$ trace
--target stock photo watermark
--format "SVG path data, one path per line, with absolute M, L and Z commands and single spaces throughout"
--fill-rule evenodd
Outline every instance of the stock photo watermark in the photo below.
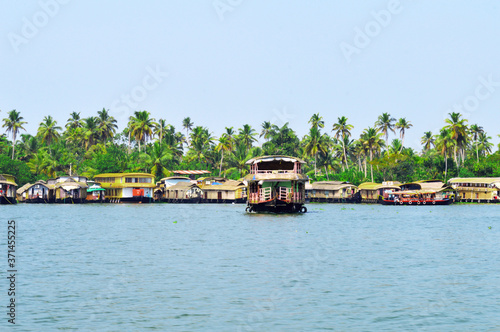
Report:
M 212 4 L 214 9 L 216 12 L 218 16 L 220 21 L 224 21 L 226 13 L 231 12 L 232 12 L 245 1 L 243 0 L 214 0 Z
M 150 65 L 145 68 L 146 74 L 142 79 L 141 83 L 131 88 L 129 92 L 121 95 L 118 99 L 114 100 L 111 105 L 111 111 L 116 115 L 115 118 L 127 118 L 131 114 L 133 110 L 136 110 L 140 103 L 147 99 L 150 93 L 161 85 L 168 76 L 168 72 L 164 71 L 158 64 L 153 69 Z
M 22 20 L 22 24 L 19 33 L 13 32 L 8 33 L 7 37 L 15 53 L 19 53 L 21 45 L 25 45 L 29 43 L 29 41 L 36 37 L 43 28 L 48 25 L 51 20 L 58 14 L 62 6 L 67 4 L 72 0 L 41 0 L 38 2 L 40 9 L 33 14 L 31 18 L 23 17 Z
M 371 11 L 370 15 L 372 19 L 365 23 L 360 29 L 359 25 L 354 27 L 354 37 L 352 43 L 345 42 L 341 42 L 339 46 L 345 59 L 346 59 L 347 63 L 351 63 L 353 55 L 360 55 L 362 51 L 370 45 L 374 38 L 380 35 L 384 29 L 390 25 L 394 16 L 400 14 L 404 8 L 399 0 L 392 0 L 387 4 L 386 9 L 382 9 L 378 11 Z

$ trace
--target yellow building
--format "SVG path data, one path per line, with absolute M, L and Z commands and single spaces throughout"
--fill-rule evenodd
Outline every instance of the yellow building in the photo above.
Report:
M 461 201 L 472 202 L 500 202 L 500 178 L 453 178 L 448 181 L 449 185 L 455 189 Z
M 153 175 L 146 173 L 106 173 L 97 175 L 96 175 L 94 180 L 99 183 L 106 191 L 105 193 L 106 201 L 111 202 L 135 202 L 148 203 L 154 201 L 154 194 L 155 184 Z

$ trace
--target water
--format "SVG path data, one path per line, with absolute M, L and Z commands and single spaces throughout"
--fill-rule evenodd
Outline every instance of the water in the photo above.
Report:
M 500 232 L 500 205 L 410 206 L 348 205 L 309 204 L 309 213 L 302 215 L 258 215 L 244 213 L 245 205 L 175 205 L 171 204 L 139 205 L 37 205 L 19 204 L 15 206 L 0 206 L 2 227 L 1 250 L 6 252 L 7 218 L 17 221 L 17 331 L 148 331 L 414 331 L 500 331 L 500 257 L 498 243 Z M 2 263 L 0 289 L 3 311 L 7 303 L 6 258 Z M 4 313 L 0 322 L 0 331 L 10 326 Z

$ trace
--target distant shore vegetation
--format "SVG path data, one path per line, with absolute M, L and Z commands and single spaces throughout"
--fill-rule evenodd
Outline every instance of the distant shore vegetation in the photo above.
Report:
M 406 182 L 428 179 L 446 180 L 452 177 L 500 177 L 500 145 L 495 149 L 491 136 L 478 124 L 471 124 L 459 113 L 449 113 L 439 132 L 423 132 L 421 139 L 421 150 L 417 151 L 404 145 L 406 132 L 412 129 L 411 120 L 404 118 L 396 119 L 388 113 L 383 113 L 375 119 L 373 126 L 364 129 L 359 138 L 352 137 L 351 132 L 354 127 L 346 116 L 339 116 L 336 123 L 326 124 L 320 114 L 313 114 L 309 121 L 309 133 L 303 137 L 298 137 L 295 131 L 286 123 L 280 127 L 265 120 L 258 129 L 245 124 L 240 128 L 227 127 L 218 138 L 207 128 L 196 124 L 187 116 L 177 129 L 165 119 L 154 119 L 148 111 L 137 111 L 129 119 L 127 126 L 120 131 L 115 120 L 105 108 L 93 116 L 82 118 L 78 112 L 70 113 L 65 124 L 59 124 L 49 114 L 40 122 L 36 133 L 27 133 L 23 127 L 27 124 L 20 111 L 15 110 L 5 113 L 1 123 L 4 132 L 0 137 L 0 172 L 15 175 L 19 185 L 72 173 L 92 178 L 99 173 L 142 172 L 154 174 L 156 180 L 172 175 L 175 170 L 210 170 L 212 175 L 237 179 L 247 174 L 249 170 L 245 163 L 249 158 L 265 155 L 290 155 L 306 160 L 305 171 L 313 181 L 329 180 L 348 181 L 354 184 L 394 180 Z M 257 146 L 258 138 L 265 142 Z

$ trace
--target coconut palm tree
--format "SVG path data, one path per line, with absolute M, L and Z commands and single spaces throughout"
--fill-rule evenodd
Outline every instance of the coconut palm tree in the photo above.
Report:
M 182 122 L 182 126 L 186 131 L 186 136 L 188 139 L 189 135 L 189 131 L 193 129 L 194 124 L 191 120 L 190 117 L 185 117 Z
M 2 127 L 6 128 L 6 133 L 11 133 L 13 138 L 12 145 L 12 160 L 14 159 L 15 151 L 15 147 L 16 139 L 17 135 L 21 129 L 24 130 L 26 129 L 22 126 L 28 122 L 22 121 L 24 117 L 20 116 L 20 112 L 18 112 L 14 109 L 9 112 L 7 118 L 3 118 L 3 125 Z
M 424 134 L 421 138 L 421 144 L 423 145 L 424 149 L 424 151 L 429 151 L 432 147 L 433 145 L 435 148 L 435 139 L 431 131 L 427 131 L 429 132 L 424 132 Z
M 85 145 L 85 149 L 87 150 L 95 144 L 96 144 L 99 138 L 98 120 L 97 117 L 90 116 L 92 117 L 85 118 L 83 121 L 83 129 L 82 133 L 84 145 Z
M 458 158 L 457 153 L 462 155 L 462 162 L 465 158 L 465 147 L 467 143 L 467 124 L 466 126 L 467 119 L 461 119 L 462 115 L 459 113 L 452 112 L 454 113 L 449 113 L 450 118 L 445 120 L 448 125 L 447 127 L 450 131 L 452 138 L 454 141 L 454 155 L 455 163 L 459 166 Z
M 104 108 L 102 110 L 98 112 L 97 123 L 98 130 L 100 134 L 100 136 L 103 142 L 106 142 L 108 139 L 113 137 L 118 127 L 116 123 L 117 123 L 117 120 L 112 116 L 110 116 L 108 111 Z
M 373 128 L 369 127 L 370 128 L 365 129 L 362 135 L 363 143 L 367 148 L 369 152 L 370 158 L 371 179 L 372 183 L 374 181 L 373 172 L 373 163 L 372 165 L 373 157 L 373 153 L 379 151 L 383 146 L 384 148 L 384 142 L 381 137 L 381 134 L 377 132 L 377 130 Z
M 68 130 L 70 129 L 81 128 L 82 126 L 82 121 L 80 117 L 80 112 L 72 112 L 70 115 L 70 119 L 69 117 L 65 126 Z
M 49 148 L 49 152 L 51 153 L 51 149 L 50 147 L 52 143 L 57 141 L 60 137 L 59 131 L 63 129 L 59 126 L 57 126 L 57 122 L 50 116 L 45 116 L 39 126 L 38 132 L 37 136 L 41 138 L 42 142 L 45 142 Z
M 493 143 L 491 143 L 488 141 L 492 138 L 489 136 L 487 136 L 485 132 L 483 132 L 479 134 L 478 142 L 479 140 L 479 150 L 481 151 L 481 155 L 484 156 L 490 155 L 492 152 Z
M 165 119 L 161 119 L 161 117 L 158 121 L 157 125 L 155 128 L 155 135 L 157 135 L 160 142 L 163 140 L 163 136 L 165 132 L 167 126 L 166 121 Z M 174 130 L 175 132 L 175 129 Z
M 207 128 L 202 127 L 198 126 L 194 127 L 191 133 L 191 147 L 197 155 L 198 162 L 202 163 L 201 162 L 202 160 L 206 160 L 206 156 L 209 149 L 213 144 L 214 139 L 212 135 Z
M 248 152 L 252 146 L 253 142 L 256 142 L 257 140 L 255 137 L 257 134 L 253 128 L 250 125 L 246 124 L 241 128 L 239 129 L 238 138 L 246 147 L 247 151 Z
M 319 129 L 314 126 L 310 128 L 309 135 L 305 137 L 304 155 L 307 157 L 314 157 L 315 171 L 315 177 L 317 174 L 317 157 L 318 153 L 326 154 L 330 146 L 330 140 L 329 136 L 325 134 L 321 135 Z
M 227 134 L 222 134 L 220 138 L 219 139 L 219 143 L 216 147 L 216 151 L 221 152 L 221 158 L 219 170 L 219 176 L 221 175 L 224 156 L 224 152 L 228 152 L 233 150 L 233 145 L 232 141 Z
M 396 129 L 399 129 L 400 133 L 400 136 L 402 140 L 401 143 L 401 150 L 403 149 L 404 145 L 404 141 L 405 131 L 413 126 L 410 121 L 407 121 L 406 118 L 400 118 L 396 124 L 395 125 Z
M 264 121 L 262 124 L 262 130 L 259 136 L 259 138 L 262 137 L 267 140 L 268 142 L 271 135 L 272 129 L 272 124 L 268 121 Z
M 445 181 L 444 181 L 446 184 L 447 176 L 447 168 L 448 151 L 452 144 L 453 140 L 451 131 L 449 129 L 445 127 L 446 128 L 442 128 L 439 134 L 436 139 L 436 147 L 440 153 L 440 154 L 444 156 L 445 162 Z
M 344 144 L 346 138 L 349 138 L 351 135 L 350 129 L 351 131 L 354 127 L 354 126 L 347 123 L 348 118 L 344 116 L 340 117 L 338 117 L 338 121 L 334 124 L 332 129 L 335 133 L 335 138 L 339 140 L 342 144 L 343 150 L 343 154 L 345 165 L 348 169 L 346 146 Z
M 170 160 L 172 160 L 172 153 L 164 143 L 160 142 L 154 142 L 151 151 L 148 156 L 146 163 L 151 166 L 151 174 L 155 175 L 156 180 L 160 180 L 163 177 L 168 175 L 167 165 Z
M 138 143 L 139 149 L 139 153 L 141 149 L 141 141 L 144 141 L 144 144 L 146 144 L 148 140 L 152 137 L 154 128 L 157 126 L 155 119 L 150 117 L 151 114 L 147 111 L 135 111 L 133 116 L 131 118 L 131 135 L 134 136 Z
M 317 113 L 312 115 L 308 123 L 312 124 L 311 125 L 311 128 L 314 128 L 319 130 L 320 128 L 324 128 L 324 124 L 323 117 L 320 116 L 319 113 Z
M 395 132 L 395 126 L 394 121 L 395 123 L 396 119 L 391 117 L 392 116 L 388 113 L 383 113 L 383 114 L 379 116 L 377 121 L 375 123 L 375 129 L 383 133 L 385 137 L 386 145 L 388 144 L 388 134 L 391 130 L 394 134 Z
M 484 133 L 484 131 L 483 127 L 482 127 L 477 124 L 472 124 L 470 127 L 470 133 L 472 134 L 473 138 L 476 148 L 477 163 L 479 163 L 479 156 L 478 143 L 478 139 L 480 134 Z

